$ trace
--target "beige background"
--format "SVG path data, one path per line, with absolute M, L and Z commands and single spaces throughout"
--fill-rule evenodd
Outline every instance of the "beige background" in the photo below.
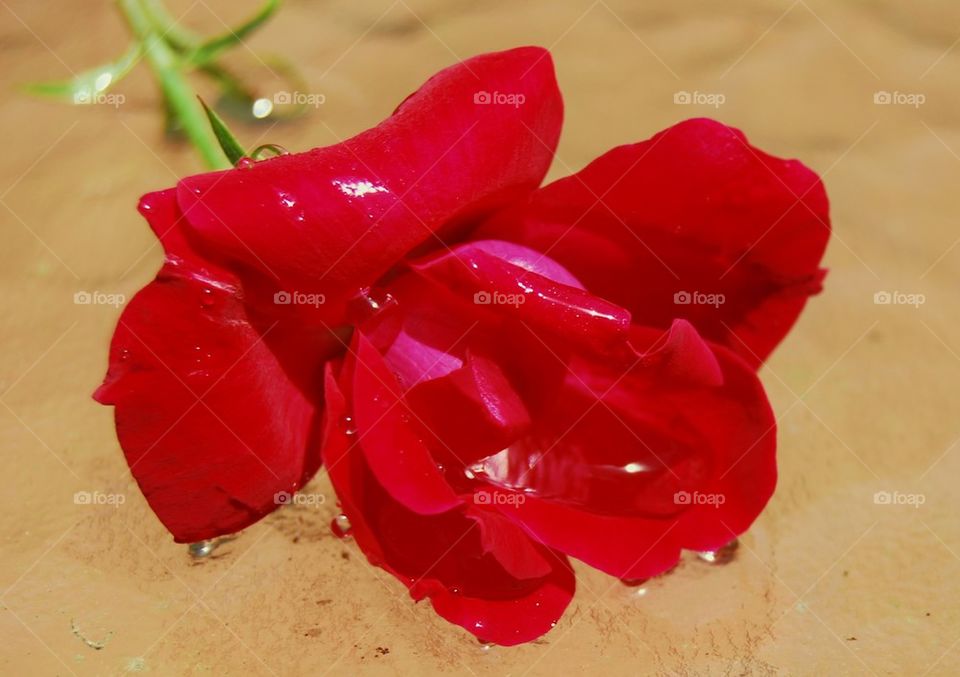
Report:
M 552 48 L 566 104 L 566 124 L 552 178 L 566 174 L 616 144 L 637 141 L 682 118 L 707 114 L 742 128 L 755 144 L 778 155 L 800 157 L 825 177 L 836 231 L 827 255 L 827 285 L 762 374 L 780 421 L 780 487 L 730 566 L 714 567 L 693 559 L 639 591 L 578 565 L 578 595 L 556 628 L 541 641 L 523 647 L 482 649 L 471 636 L 410 601 L 403 586 L 367 564 L 353 544 L 331 538 L 327 524 L 336 506 L 284 508 L 198 564 L 170 540 L 133 485 L 115 440 L 111 412 L 89 399 L 105 368 L 107 346 L 119 309 L 72 303 L 79 289 L 133 295 L 157 270 L 162 254 L 134 209 L 138 197 L 200 167 L 190 149 L 165 142 L 148 72 L 141 68 L 119 87 L 125 105 L 80 108 L 30 100 L 11 90 L 19 81 L 64 76 L 114 56 L 126 42 L 122 26 L 109 1 L 1 0 L 0 179 L 0 443 L 6 482 L 0 494 L 0 672 L 7 674 L 408 674 L 754 674 L 960 674 L 960 525 L 958 521 L 960 330 L 957 306 L 960 259 L 958 241 L 960 5 L 952 2 L 758 0 L 731 3 L 685 0 L 453 1 L 427 0 L 306 2 L 291 0 L 250 47 L 293 57 L 326 104 L 292 125 L 237 127 L 245 143 L 272 141 L 296 150 L 334 142 L 378 122 L 428 75 L 462 57 L 531 42 Z M 215 32 L 252 12 L 252 1 L 179 0 L 171 5 L 191 27 Z M 127 501 L 120 507 L 74 505 L 74 491 L 121 492 Z M 677 90 L 724 94 L 721 108 L 673 104 Z M 876 291 L 925 294 L 921 307 L 873 304 Z M 874 105 L 875 91 L 924 94 L 923 106 Z M 875 491 L 923 495 L 924 505 L 876 505 Z M 257 78 L 269 76 L 249 51 L 235 60 Z M 312 491 L 330 491 L 322 477 Z

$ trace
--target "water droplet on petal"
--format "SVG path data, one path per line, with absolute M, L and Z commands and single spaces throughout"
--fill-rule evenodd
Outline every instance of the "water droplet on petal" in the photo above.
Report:
M 209 309 L 215 305 L 215 299 L 214 294 L 212 289 L 208 288 L 204 288 L 201 293 L 200 307 L 204 309 Z
M 255 161 L 251 158 L 247 157 L 242 157 L 236 162 L 235 167 L 239 169 L 250 169 L 255 165 Z
M 343 431 L 345 435 L 352 436 L 356 434 L 356 427 L 354 421 L 352 417 L 348 415 L 342 418 L 340 423 Z
M 380 312 L 385 308 L 397 303 L 395 299 L 390 293 L 369 289 L 365 289 L 362 293 L 365 300 L 370 309 L 375 312 Z
M 734 539 L 727 544 L 716 550 L 712 551 L 707 551 L 697 552 L 697 556 L 703 561 L 712 564 L 719 565 L 723 565 L 727 564 L 733 560 L 739 545 L 738 539 Z
M 341 538 L 345 538 L 349 536 L 352 529 L 352 527 L 349 520 L 345 514 L 342 513 L 331 521 L 331 527 L 337 537 Z

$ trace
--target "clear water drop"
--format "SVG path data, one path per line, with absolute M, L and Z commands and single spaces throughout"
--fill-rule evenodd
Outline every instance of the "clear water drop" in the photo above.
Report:
M 342 513 L 333 519 L 331 523 L 331 527 L 337 537 L 342 538 L 349 536 L 352 529 L 352 526 L 348 518 L 345 514 Z
M 212 307 L 215 303 L 215 299 L 214 294 L 212 289 L 208 288 L 205 288 L 201 290 L 200 307 L 203 309 L 208 309 Z
M 697 552 L 698 558 L 705 562 L 716 565 L 724 565 L 730 563 L 735 557 L 739 544 L 738 539 L 734 539 L 717 550 Z
M 239 169 L 250 169 L 255 165 L 255 161 L 251 158 L 247 157 L 242 157 L 236 162 L 235 167 Z
M 391 294 L 370 289 L 365 289 L 362 294 L 371 311 L 375 313 L 379 312 L 386 308 L 396 304 L 396 300 Z
M 356 426 L 352 417 L 348 415 L 342 418 L 340 423 L 343 431 L 345 435 L 350 436 L 355 435 L 357 431 Z
M 219 542 L 215 539 L 208 540 L 203 540 L 189 544 L 188 551 L 193 558 L 198 559 L 208 557 L 216 548 Z

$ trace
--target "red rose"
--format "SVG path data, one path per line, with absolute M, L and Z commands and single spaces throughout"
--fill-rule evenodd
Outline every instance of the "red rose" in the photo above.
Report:
M 643 142 L 613 149 L 576 174 L 539 189 L 558 140 L 563 109 L 548 52 L 522 48 L 477 57 L 436 74 L 379 126 L 335 146 L 185 179 L 174 188 L 143 197 L 140 208 L 166 249 L 166 264 L 125 309 L 114 337 L 108 376 L 96 398 L 115 407 L 118 435 L 133 473 L 152 508 L 178 541 L 198 541 L 246 527 L 277 507 L 276 493 L 296 491 L 324 462 L 357 542 L 371 561 L 406 583 L 415 599 L 430 597 L 436 612 L 485 640 L 511 645 L 539 637 L 560 617 L 575 589 L 568 554 L 624 580 L 649 577 L 672 567 L 682 549 L 715 550 L 750 527 L 775 486 L 775 422 L 755 370 L 783 337 L 823 277 L 818 265 L 829 235 L 826 195 L 817 176 L 798 162 L 779 160 L 751 147 L 741 133 L 711 120 L 687 120 Z

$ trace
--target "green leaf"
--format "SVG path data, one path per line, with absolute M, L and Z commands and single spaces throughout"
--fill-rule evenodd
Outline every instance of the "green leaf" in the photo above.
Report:
M 30 94 L 68 100 L 76 104 L 90 103 L 125 76 L 137 62 L 141 55 L 141 47 L 139 43 L 135 43 L 115 62 L 99 66 L 81 73 L 69 80 L 28 83 L 22 86 Z
M 273 15 L 280 5 L 280 0 L 267 0 L 264 6 L 252 17 L 238 27 L 229 30 L 223 35 L 208 39 L 186 56 L 187 62 L 194 65 L 202 65 L 208 63 L 226 49 L 238 44 L 260 27 Z
M 198 97 L 208 118 L 212 129 L 221 147 L 231 164 L 236 165 L 246 154 L 239 142 L 229 130 L 224 122 L 216 112 L 209 108 L 202 98 Z

